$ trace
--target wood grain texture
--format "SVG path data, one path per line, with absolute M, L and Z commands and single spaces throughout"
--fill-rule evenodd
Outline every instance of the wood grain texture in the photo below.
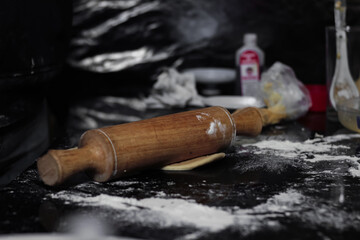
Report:
M 166 165 L 214 153 L 225 150 L 232 142 L 235 136 L 235 126 L 232 117 L 228 111 L 219 107 L 213 107 L 196 110 L 154 118 L 137 122 L 104 128 L 101 130 L 108 135 L 112 142 L 115 149 L 117 161 L 117 166 L 113 177 L 118 177 L 125 174 L 139 171 L 149 168 L 160 168 Z
M 93 180 L 103 182 L 115 178 L 132 174 L 150 168 L 160 168 L 169 164 L 219 152 L 230 146 L 236 135 L 236 127 L 233 118 L 226 109 L 219 107 L 212 107 L 179 113 L 146 120 L 91 130 L 84 133 L 80 141 L 78 149 L 68 150 L 51 150 L 44 156 L 38 160 L 38 168 L 40 176 L 47 185 L 58 185 L 75 173 L 86 170 L 92 174 Z
M 254 107 L 247 107 L 249 108 L 240 109 L 234 112 L 232 115 L 236 125 L 236 135 L 252 136 L 256 136 L 261 133 L 263 125 L 263 122 L 261 113 L 259 109 Z

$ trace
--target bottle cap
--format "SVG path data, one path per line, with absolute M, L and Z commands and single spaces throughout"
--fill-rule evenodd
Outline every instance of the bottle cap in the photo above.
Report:
M 244 40 L 244 44 L 252 43 L 256 43 L 257 41 L 257 35 L 254 33 L 247 33 L 244 35 L 243 42 Z

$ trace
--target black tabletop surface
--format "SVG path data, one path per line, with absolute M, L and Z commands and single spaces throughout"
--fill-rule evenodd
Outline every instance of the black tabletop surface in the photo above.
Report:
M 296 121 L 286 122 L 265 128 L 257 138 L 237 137 L 235 144 L 227 150 L 225 159 L 191 171 L 181 172 L 167 172 L 156 170 L 106 183 L 90 182 L 85 176 L 81 176 L 66 185 L 54 188 L 45 186 L 40 180 L 34 165 L 9 184 L 0 189 L 0 234 L 51 233 L 75 233 L 93 237 L 104 235 L 145 239 L 358 239 L 360 235 L 360 169 L 358 161 L 360 157 L 360 136 L 343 128 L 340 124 L 326 121 L 325 113 L 311 113 Z

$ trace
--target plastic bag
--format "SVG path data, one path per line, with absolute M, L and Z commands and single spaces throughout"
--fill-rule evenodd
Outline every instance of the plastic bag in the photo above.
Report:
M 194 76 L 188 73 L 179 73 L 176 69 L 172 68 L 168 68 L 159 75 L 157 81 L 154 85 L 152 90 L 150 96 L 144 100 L 148 108 L 165 108 L 178 107 L 183 108 L 187 106 L 191 106 L 204 107 L 204 103 L 202 98 L 197 92 L 195 80 Z
M 270 108 L 283 109 L 280 111 L 285 111 L 288 119 L 295 119 L 299 117 L 304 115 L 309 109 L 312 105 L 310 95 L 308 91 L 304 85 L 297 79 L 293 70 L 288 66 L 279 62 L 277 62 L 272 65 L 272 67 L 262 74 L 261 81 L 261 88 L 265 104 Z

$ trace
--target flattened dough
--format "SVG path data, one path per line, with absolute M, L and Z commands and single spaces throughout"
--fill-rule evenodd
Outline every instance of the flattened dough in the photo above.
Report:
M 169 171 L 185 171 L 192 170 L 196 168 L 207 164 L 221 159 L 225 157 L 225 153 L 217 153 L 215 154 L 209 155 L 196 158 L 177 163 L 176 163 L 163 167 L 162 170 Z

